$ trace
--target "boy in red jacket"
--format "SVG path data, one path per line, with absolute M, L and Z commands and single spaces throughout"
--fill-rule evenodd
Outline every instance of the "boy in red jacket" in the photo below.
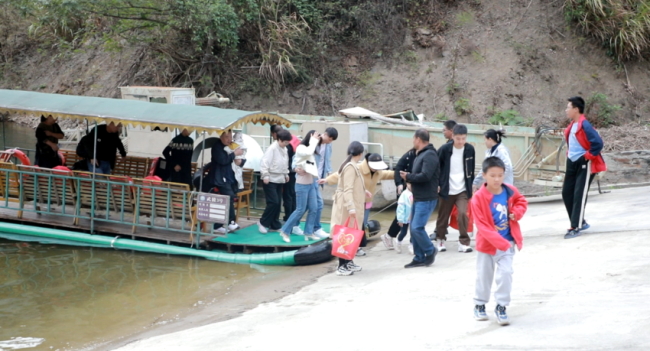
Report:
M 477 229 L 476 243 L 477 257 L 477 271 L 476 288 L 474 300 L 475 305 L 474 314 L 477 321 L 489 320 L 485 311 L 485 305 L 489 300 L 496 264 L 496 289 L 494 294 L 497 305 L 495 311 L 498 323 L 502 325 L 510 324 L 505 310 L 510 302 L 510 294 L 512 286 L 512 265 L 515 252 L 514 244 L 521 250 L 523 239 L 518 221 L 522 218 L 527 209 L 527 201 L 514 186 L 503 183 L 505 170 L 505 165 L 502 160 L 497 157 L 490 157 L 485 159 L 482 165 L 483 178 L 487 181 L 474 195 L 471 204 L 471 209 Z

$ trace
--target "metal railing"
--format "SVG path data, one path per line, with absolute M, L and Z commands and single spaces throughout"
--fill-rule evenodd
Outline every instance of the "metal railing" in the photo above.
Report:
M 131 235 L 136 235 L 136 228 L 156 229 L 170 232 L 185 233 L 199 241 L 201 223 L 195 220 L 194 211 L 195 192 L 179 188 L 180 184 L 135 179 L 131 181 L 122 176 L 107 176 L 97 175 L 94 180 L 91 173 L 79 172 L 59 172 L 47 169 L 32 168 L 28 170 L 6 168 L 6 162 L 0 170 L 0 209 L 18 210 L 18 218 L 22 218 L 23 212 L 32 212 L 40 215 L 44 214 L 72 219 L 75 226 L 95 232 L 95 223 L 118 224 L 132 227 Z M 79 220 L 87 220 L 91 223 L 82 226 Z M 141 216 L 149 216 L 145 220 Z

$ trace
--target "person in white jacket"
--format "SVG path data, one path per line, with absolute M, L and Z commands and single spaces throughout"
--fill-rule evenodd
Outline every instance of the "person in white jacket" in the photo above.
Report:
M 265 234 L 270 230 L 275 231 L 280 230 L 282 226 L 279 217 L 281 210 L 282 190 L 285 183 L 289 181 L 288 156 L 286 147 L 292 139 L 291 135 L 287 130 L 282 130 L 277 133 L 277 140 L 268 147 L 261 161 L 260 170 L 261 177 L 266 200 L 266 207 L 261 218 L 257 223 L 260 233 Z
M 314 227 L 318 219 L 318 182 L 319 178 L 318 173 L 318 167 L 314 155 L 320 140 L 320 134 L 311 129 L 305 136 L 298 146 L 292 163 L 292 167 L 296 172 L 296 209 L 290 216 L 280 231 L 280 235 L 285 242 L 290 242 L 290 237 L 294 227 L 299 225 L 304 214 L 308 211 L 304 232 L 305 240 L 317 240 L 321 238 L 314 234 Z
M 505 170 L 503 183 L 507 184 L 514 185 L 514 176 L 513 167 L 508 148 L 502 144 L 502 139 L 505 137 L 506 131 L 501 129 L 500 130 L 490 129 L 484 133 L 487 149 L 485 153 L 485 158 L 492 157 L 497 157 L 503 161 L 505 165 Z M 480 171 L 478 174 L 473 183 L 474 192 L 476 192 L 483 183 L 484 179 Z

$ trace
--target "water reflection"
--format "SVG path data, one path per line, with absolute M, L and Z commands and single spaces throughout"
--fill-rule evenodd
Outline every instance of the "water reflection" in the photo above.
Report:
M 0 147 L 4 147 L 4 149 L 17 147 L 25 151 L 25 152 L 33 163 L 34 159 L 34 152 L 29 150 L 35 149 L 36 140 L 35 135 L 35 130 L 30 127 L 21 125 L 11 122 L 5 121 L 4 124 L 5 131 L 2 130 L 3 125 L 0 121 L 0 138 L 4 138 L 0 144 Z
M 5 343 L 12 338 L 41 338 L 46 339 L 38 349 L 76 349 L 88 344 L 110 340 L 139 331 L 152 325 L 163 324 L 178 318 L 179 314 L 199 306 L 218 302 L 236 283 L 263 276 L 266 272 L 261 272 L 244 265 L 218 263 L 200 259 L 110 250 L 13 242 L 0 240 L 0 314 L 0 344 Z

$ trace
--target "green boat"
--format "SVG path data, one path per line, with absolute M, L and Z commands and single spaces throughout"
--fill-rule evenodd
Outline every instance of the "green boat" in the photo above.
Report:
M 204 223 L 196 218 L 196 193 L 187 185 L 147 179 L 152 163 L 150 159 L 130 156 L 119 158 L 113 174 L 109 176 L 79 171 L 45 169 L 17 162 L 18 150 L 7 150 L 0 154 L 0 237 L 12 240 L 95 247 L 202 257 L 220 262 L 272 265 L 300 265 L 320 263 L 331 259 L 331 245 L 327 240 L 307 241 L 301 236 L 294 236 L 291 243 L 284 243 L 277 234 L 258 234 L 249 213 L 247 220 L 241 219 L 243 229 L 221 236 L 215 233 L 210 223 Z M 219 135 L 226 130 L 241 128 L 247 124 L 281 124 L 288 127 L 291 123 L 285 118 L 274 113 L 252 112 L 203 106 L 159 104 L 137 101 L 8 90 L 0 90 L 0 113 L 44 115 L 81 120 L 94 125 L 111 122 L 154 129 L 183 130 L 204 134 Z M 67 152 L 64 156 L 68 165 L 77 160 L 75 152 Z M 250 206 L 249 192 L 239 199 Z

